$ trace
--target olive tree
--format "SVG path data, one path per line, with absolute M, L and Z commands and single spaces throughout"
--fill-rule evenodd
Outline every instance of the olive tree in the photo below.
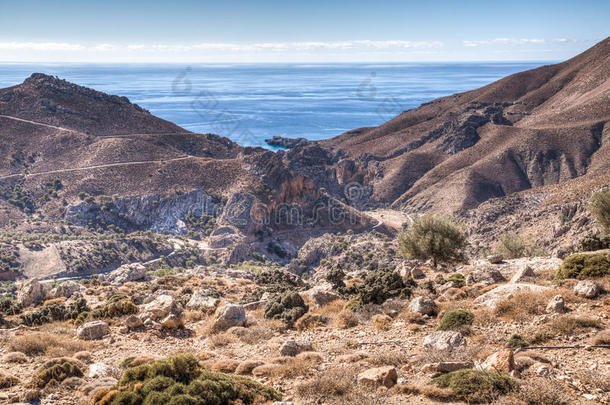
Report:
M 432 259 L 435 268 L 438 262 L 457 262 L 465 260 L 464 250 L 467 244 L 466 235 L 458 225 L 449 217 L 436 215 L 426 214 L 426 215 L 415 217 L 412 222 L 405 231 L 401 232 L 398 237 L 399 247 L 399 252 L 407 258 L 422 260 Z

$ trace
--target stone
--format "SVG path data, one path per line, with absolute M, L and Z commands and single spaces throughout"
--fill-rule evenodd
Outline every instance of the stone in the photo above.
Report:
M 410 301 L 408 308 L 410 312 L 415 312 L 419 313 L 423 315 L 432 315 L 436 314 L 437 310 L 437 306 L 433 300 L 427 297 L 419 296 L 421 297 L 417 297 Z
M 228 304 L 221 308 L 217 312 L 216 317 L 214 321 L 213 328 L 218 331 L 223 331 L 228 329 L 234 326 L 244 326 L 246 317 L 245 310 L 242 305 Z
M 293 339 L 285 341 L 280 348 L 280 352 L 281 356 L 288 356 L 293 357 L 297 355 L 302 352 L 309 351 L 313 350 L 311 343 L 307 340 L 291 340 Z
M 484 362 L 480 364 L 477 368 L 484 370 L 494 370 L 500 372 L 504 372 L 509 373 L 516 369 L 514 359 L 513 351 L 510 349 L 505 349 L 494 353 L 487 357 Z
M 565 306 L 565 301 L 562 295 L 557 295 L 547 304 L 546 308 L 546 312 L 551 313 L 563 313 L 567 311 L 567 309 Z
M 430 349 L 440 351 L 451 351 L 456 348 L 465 345 L 465 340 L 463 336 L 460 332 L 452 331 L 437 331 L 424 337 L 423 345 L 426 349 Z
M 180 316 L 170 313 L 169 315 L 160 321 L 160 323 L 164 328 L 171 329 L 177 329 L 181 328 L 184 324 L 184 319 Z
M 510 280 L 510 283 L 518 283 L 526 281 L 531 281 L 529 282 L 535 281 L 537 275 L 534 271 L 533 268 L 528 265 L 526 265 L 518 270 L 512 277 Z
M 25 283 L 20 289 L 17 294 L 17 302 L 24 308 L 29 306 L 38 304 L 46 300 L 49 289 L 47 285 L 42 283 L 36 278 L 34 278 Z
M 140 319 L 144 321 L 149 320 L 158 322 L 162 319 L 166 318 L 170 313 L 181 317 L 183 311 L 181 306 L 170 294 L 160 294 L 150 302 L 146 304 L 141 308 Z
M 88 377 L 91 378 L 97 378 L 110 377 L 114 375 L 118 371 L 112 367 L 104 363 L 98 362 L 99 363 L 94 363 L 89 366 L 89 370 Z
M 501 301 L 512 296 L 517 293 L 538 292 L 544 292 L 549 290 L 549 287 L 532 284 L 522 283 L 517 283 L 513 284 L 507 284 L 501 285 L 481 295 L 474 300 L 474 303 L 481 306 L 485 306 L 493 309 Z
M 506 279 L 499 270 L 492 268 L 484 268 L 482 269 L 478 269 L 471 272 L 466 276 L 466 284 L 469 286 L 476 284 L 481 284 L 487 286 L 507 281 Z
M 410 274 L 411 278 L 416 279 L 420 279 L 425 277 L 425 275 L 422 269 L 418 267 L 414 267 L 413 269 L 412 267 Z
M 302 297 L 308 300 L 315 304 L 316 306 L 321 307 L 341 298 L 339 295 L 322 286 L 317 286 L 301 293 Z
M 20 352 L 9 352 L 3 356 L 2 361 L 8 363 L 24 363 L 28 362 L 28 358 L 24 353 Z
M 58 285 L 58 286 L 51 290 L 50 296 L 54 298 L 62 298 L 60 297 L 68 298 L 72 297 L 76 293 L 86 289 L 85 287 L 73 281 L 69 280 Z
M 237 367 L 235 370 L 235 374 L 240 375 L 251 375 L 253 370 L 257 367 L 258 367 L 264 364 L 264 363 L 260 361 L 250 360 L 245 360 L 247 361 L 242 361 Z
M 487 258 L 488 262 L 492 264 L 497 264 L 501 263 L 504 259 L 502 255 L 500 254 L 491 254 L 493 255 L 488 255 Z
M 583 280 L 578 282 L 574 288 L 574 292 L 578 295 L 587 298 L 594 298 L 600 292 L 600 288 L 595 282 L 588 280 Z
M 142 320 L 137 316 L 135 315 L 131 315 L 126 318 L 124 322 L 126 327 L 130 329 L 136 329 L 142 326 L 143 324 Z
M 263 308 L 267 305 L 268 301 L 266 300 L 261 300 L 259 301 L 251 302 L 243 305 L 243 306 L 246 311 L 253 311 L 258 309 Z
M 208 295 L 210 291 L 202 290 L 196 290 L 192 295 L 190 299 L 186 305 L 186 308 L 193 310 L 201 310 L 206 312 L 214 310 L 218 304 L 220 300 L 217 298 Z
M 128 282 L 141 280 L 145 278 L 147 274 L 147 269 L 143 264 L 139 263 L 132 263 L 123 265 L 106 275 L 105 278 L 106 281 L 117 284 L 123 284 Z
M 100 320 L 86 323 L 80 326 L 77 330 L 77 336 L 85 340 L 95 340 L 100 339 L 110 333 L 109 325 L 105 322 Z
M 384 386 L 390 388 L 394 386 L 397 382 L 398 377 L 396 368 L 392 366 L 385 366 L 381 367 L 369 369 L 361 373 L 357 376 L 357 380 L 359 384 L 374 388 L 378 386 Z

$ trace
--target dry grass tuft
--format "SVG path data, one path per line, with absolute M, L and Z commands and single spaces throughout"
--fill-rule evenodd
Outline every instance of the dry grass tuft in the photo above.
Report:
M 45 354 L 51 357 L 60 357 L 72 355 L 77 352 L 89 350 L 92 345 L 75 339 L 69 336 L 46 333 L 35 333 L 21 336 L 17 336 L 10 341 L 9 348 L 12 351 L 21 352 L 29 356 L 35 356 Z
M 273 377 L 288 378 L 295 378 L 308 375 L 313 371 L 316 371 L 315 367 L 317 362 L 311 359 L 299 357 L 288 357 L 282 358 L 282 362 L 277 368 L 273 369 L 271 374 Z
M 356 314 L 350 310 L 341 310 L 336 316 L 333 321 L 334 326 L 341 329 L 346 329 L 351 328 L 356 326 L 360 323 Z
M 299 397 L 308 399 L 333 397 L 344 396 L 354 389 L 354 378 L 352 373 L 346 372 L 346 368 L 332 368 L 318 374 L 312 378 L 300 383 L 296 388 L 296 392 Z
M 517 322 L 522 322 L 528 320 L 533 316 L 545 313 L 546 307 L 548 303 L 558 292 L 554 290 L 542 292 L 519 292 L 497 303 L 494 312 L 495 316 Z
M 553 379 L 541 378 L 537 377 L 528 379 L 520 385 L 519 389 L 515 395 L 518 399 L 529 405 L 566 405 L 572 403 L 570 398 L 563 385 Z
M 562 315 L 540 326 L 532 327 L 526 330 L 524 334 L 525 340 L 530 344 L 539 344 L 555 338 L 574 335 L 574 334 L 583 330 L 594 328 L 600 329 L 604 326 L 601 321 L 597 319 L 575 315 Z
M 272 329 L 261 326 L 254 326 L 244 330 L 242 334 L 239 336 L 239 340 L 247 344 L 253 345 L 261 342 L 269 340 L 274 334 Z
M 207 340 L 207 343 L 210 348 L 215 349 L 213 348 L 223 347 L 235 342 L 236 342 L 236 338 L 233 334 L 226 332 L 220 333 L 210 335 Z
M 419 386 L 407 384 L 397 386 L 394 390 L 401 393 L 408 395 L 422 395 L 428 398 L 438 401 L 450 401 L 455 399 L 455 395 L 452 390 L 429 385 L 425 386 Z
M 366 360 L 370 365 L 375 367 L 382 366 L 392 365 L 397 367 L 408 363 L 410 358 L 404 350 L 398 349 L 392 349 L 388 350 L 385 350 L 381 352 L 373 354 Z
M 596 335 L 593 337 L 592 344 L 597 345 L 610 345 L 610 329 L 606 329 L 606 330 L 601 331 Z

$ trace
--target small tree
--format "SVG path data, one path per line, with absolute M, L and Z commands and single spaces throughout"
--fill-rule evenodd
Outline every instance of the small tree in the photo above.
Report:
M 593 195 L 589 205 L 589 210 L 604 232 L 610 233 L 610 189 L 606 189 L 597 193 Z
M 438 262 L 456 262 L 465 260 L 464 250 L 467 244 L 466 236 L 460 227 L 454 223 L 450 217 L 440 216 L 427 214 L 415 218 L 412 224 L 403 232 L 399 234 L 398 240 L 400 253 L 407 258 L 412 258 L 422 260 L 432 258 L 435 268 Z

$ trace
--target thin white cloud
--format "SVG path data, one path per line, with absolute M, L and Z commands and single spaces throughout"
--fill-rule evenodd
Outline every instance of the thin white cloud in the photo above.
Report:
M 533 39 L 525 38 L 493 38 L 495 39 L 473 41 L 471 40 L 466 40 L 462 41 L 464 46 L 469 47 L 474 47 L 486 45 L 515 45 L 538 44 L 543 44 L 547 42 L 545 39 L 531 38 Z
M 69 51 L 82 50 L 86 48 L 79 44 L 64 43 L 52 42 L 0 42 L 0 49 L 5 50 L 25 50 L 48 51 Z

